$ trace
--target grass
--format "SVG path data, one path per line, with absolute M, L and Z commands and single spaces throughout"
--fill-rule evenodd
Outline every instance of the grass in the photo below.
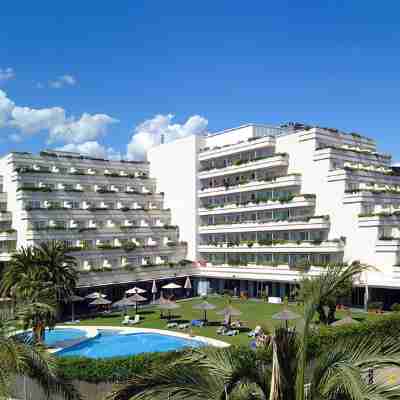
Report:
M 244 345 L 248 345 L 252 339 L 248 337 L 247 332 L 253 329 L 258 325 L 271 328 L 282 323 L 281 321 L 273 320 L 272 315 L 283 310 L 283 305 L 271 304 L 262 301 L 233 299 L 231 305 L 235 308 L 241 311 L 240 317 L 234 317 L 233 320 L 238 319 L 245 324 L 248 329 L 233 337 L 217 335 L 216 330 L 223 320 L 223 316 L 216 314 L 216 311 L 223 309 L 227 304 L 227 300 L 220 296 L 212 296 L 206 300 L 216 306 L 215 310 L 207 311 L 208 325 L 200 328 L 194 327 L 191 329 L 193 334 L 222 340 L 231 344 Z M 179 302 L 181 307 L 173 311 L 173 320 L 177 320 L 183 322 L 189 322 L 193 319 L 203 319 L 203 312 L 200 310 L 192 309 L 194 305 L 200 303 L 202 299 L 196 298 Z M 141 315 L 142 321 L 134 327 L 165 329 L 168 321 L 160 318 L 160 310 L 155 306 L 138 311 Z M 81 320 L 77 325 L 98 326 L 122 326 L 122 320 L 123 318 L 121 313 L 114 313 L 109 315 L 99 316 L 94 318 Z M 353 315 L 353 318 L 360 320 L 369 317 L 369 315 L 361 312 Z M 290 305 L 289 309 L 294 312 L 300 314 L 302 309 L 298 306 Z M 337 312 L 336 317 L 340 319 L 345 315 L 344 312 Z M 134 316 L 134 309 L 130 309 L 128 314 Z M 293 325 L 293 321 L 288 323 Z

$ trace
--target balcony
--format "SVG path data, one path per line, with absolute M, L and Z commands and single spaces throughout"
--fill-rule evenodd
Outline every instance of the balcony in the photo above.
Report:
M 344 249 L 344 244 L 339 240 L 331 241 L 271 241 L 264 241 L 252 244 L 251 246 L 245 243 L 240 243 L 237 245 L 233 245 L 226 243 L 199 245 L 199 252 L 214 253 L 333 253 L 342 252 Z
M 116 268 L 111 271 L 104 270 L 104 272 L 80 271 L 84 272 L 79 275 L 78 287 L 87 287 L 100 286 L 114 284 L 123 284 L 141 281 L 149 281 L 163 279 L 184 277 L 196 275 L 198 272 L 198 268 L 193 267 L 192 264 L 184 265 L 180 265 L 178 263 L 149 266 L 138 266 L 132 267 Z
M 317 216 L 313 217 L 309 217 L 293 218 L 293 220 L 279 221 L 280 220 L 270 221 L 253 221 L 230 224 L 212 225 L 199 226 L 199 233 L 202 234 L 223 233 L 238 232 L 247 232 L 270 231 L 295 230 L 307 230 L 312 229 L 327 230 L 330 226 L 330 220 L 325 216 Z
M 392 156 L 368 150 L 362 150 L 356 147 L 339 146 L 335 146 L 331 145 L 333 146 L 328 146 L 317 148 L 314 154 L 314 161 L 319 161 L 325 159 L 336 159 L 341 158 L 347 161 L 349 161 L 355 164 L 361 161 L 365 164 L 366 163 L 374 165 L 375 167 L 379 167 L 384 165 L 389 167 Z
M 273 281 L 293 283 L 301 278 L 305 270 L 292 268 L 287 265 L 277 265 L 275 266 L 263 265 L 231 266 L 227 265 L 214 265 L 207 262 L 207 266 L 198 268 L 198 275 L 201 277 L 215 278 L 236 279 L 240 279 L 264 281 Z M 318 276 L 324 269 L 324 268 L 312 266 L 307 269 L 307 276 Z
M 7 240 L 11 240 L 16 241 L 17 239 L 17 231 L 14 229 L 9 229 L 1 231 L 0 232 L 0 240 L 4 241 Z
M 245 152 L 251 150 L 255 150 L 269 146 L 271 147 L 275 146 L 275 137 L 271 136 L 266 136 L 259 138 L 251 138 L 246 141 L 230 145 L 215 148 L 200 152 L 199 156 L 199 160 L 202 161 L 212 159 L 212 158 L 223 157 L 241 152 Z
M 295 207 L 315 207 L 315 197 L 304 195 L 295 195 L 292 200 L 288 201 L 270 200 L 265 202 L 261 201 L 257 202 L 248 202 L 244 204 L 239 204 L 235 203 L 227 204 L 220 206 L 216 205 L 211 208 L 199 208 L 199 216 L 208 215 L 217 215 L 234 213 L 239 212 L 243 212 L 260 211 L 276 209 L 285 209 Z
M 358 225 L 360 228 L 365 227 L 392 226 L 398 226 L 400 223 L 400 212 L 386 213 L 383 212 L 381 213 L 359 214 Z
M 225 195 L 243 192 L 253 191 L 286 187 L 297 187 L 301 186 L 301 174 L 292 174 L 285 176 L 276 178 L 266 181 L 265 180 L 261 181 L 254 180 L 248 182 L 244 184 L 240 184 L 233 186 L 222 186 L 206 188 L 198 191 L 198 197 L 203 198 L 212 196 Z
M 388 238 L 382 238 L 378 239 L 375 245 L 375 251 L 378 253 L 383 253 L 381 252 L 388 253 L 396 253 L 400 252 L 400 238 L 392 238 L 386 237 Z
M 223 168 L 200 171 L 198 175 L 199 179 L 204 179 L 212 177 L 214 178 L 219 176 L 223 176 L 228 174 L 241 173 L 255 170 L 256 169 L 260 169 L 276 167 L 284 167 L 288 166 L 288 156 L 286 153 L 277 154 L 257 160 L 244 162 L 238 165 L 233 165 Z

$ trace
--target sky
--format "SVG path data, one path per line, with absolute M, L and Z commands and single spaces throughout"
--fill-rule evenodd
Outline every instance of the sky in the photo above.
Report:
M 294 121 L 338 128 L 350 132 L 354 131 L 376 139 L 380 150 L 393 153 L 395 161 L 400 161 L 399 121 L 400 117 L 400 32 L 398 21 L 400 2 L 393 0 L 382 2 L 367 0 L 242 1 L 208 0 L 197 2 L 176 0 L 164 1 L 145 0 L 91 1 L 41 1 L 32 2 L 4 2 L 0 17 L 0 154 L 15 151 L 39 152 L 44 147 L 86 152 L 100 157 L 140 159 L 148 148 L 159 141 L 162 133 L 167 141 L 190 134 L 213 132 L 251 122 L 274 125 L 284 122 Z

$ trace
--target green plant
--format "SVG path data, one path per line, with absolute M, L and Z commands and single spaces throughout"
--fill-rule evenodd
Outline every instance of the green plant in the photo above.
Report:
M 400 312 L 400 304 L 396 303 L 393 303 L 390 308 L 392 308 L 390 309 L 394 312 Z

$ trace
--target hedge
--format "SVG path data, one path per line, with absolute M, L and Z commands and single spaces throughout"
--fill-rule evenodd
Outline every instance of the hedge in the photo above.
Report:
M 383 315 L 375 320 L 370 320 L 366 319 L 358 324 L 354 324 L 334 327 L 329 327 L 323 326 L 319 328 L 317 332 L 311 334 L 309 338 L 309 356 L 312 357 L 327 349 L 334 347 L 337 341 L 345 338 L 349 338 L 360 335 L 375 335 L 377 340 L 381 337 L 387 337 L 388 333 L 393 337 L 397 339 L 400 338 L 400 313 L 390 313 L 392 314 Z
M 125 357 L 104 358 L 94 359 L 83 357 L 60 357 L 58 362 L 59 372 L 62 377 L 71 380 L 76 380 L 94 383 L 105 382 L 109 382 L 116 383 L 125 381 L 130 378 L 135 374 L 139 374 L 147 372 L 161 364 L 167 365 L 185 353 L 185 351 L 176 351 L 160 353 L 146 353 Z M 235 357 L 241 357 L 247 354 L 259 360 L 271 361 L 271 353 L 269 349 L 260 349 L 256 352 L 245 346 L 232 346 L 231 350 L 235 353 Z
M 135 374 L 139 374 L 148 371 L 153 366 L 163 363 L 169 363 L 180 355 L 182 352 L 167 352 L 163 353 L 146 353 L 125 357 L 101 358 L 97 359 L 82 357 L 59 357 L 58 362 L 59 372 L 63 378 L 71 380 L 77 380 L 95 383 L 102 382 L 120 382 L 126 380 Z

